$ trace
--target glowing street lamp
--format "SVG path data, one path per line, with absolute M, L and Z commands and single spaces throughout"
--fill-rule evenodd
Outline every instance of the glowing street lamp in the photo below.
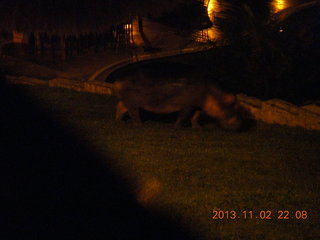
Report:
M 272 9 L 273 13 L 279 12 L 280 11 L 284 9 L 289 7 L 290 3 L 289 5 L 289 0 L 273 0 L 271 4 L 272 5 Z
M 208 15 L 210 19 L 213 23 L 214 20 L 214 17 L 217 12 L 219 12 L 220 8 L 219 4 L 217 0 L 207 0 L 205 4 L 206 4 Z M 208 38 L 212 40 L 215 39 L 219 38 L 220 34 L 218 30 L 214 27 L 212 27 L 208 29 Z

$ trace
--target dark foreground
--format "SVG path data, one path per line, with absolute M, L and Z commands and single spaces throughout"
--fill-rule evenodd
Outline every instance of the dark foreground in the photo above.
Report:
M 1 159 L 0 163 L 1 203 L 0 210 L 1 214 L 0 239 L 127 239 L 193 239 L 191 232 L 179 224 L 168 219 L 164 214 L 145 208 L 137 203 L 129 185 L 125 180 L 110 168 L 110 157 L 102 156 L 99 152 L 95 151 L 86 143 L 80 141 L 72 131 L 61 124 L 48 108 L 40 108 L 36 99 L 25 96 L 22 91 L 8 87 L 2 84 L 0 92 L 1 98 Z

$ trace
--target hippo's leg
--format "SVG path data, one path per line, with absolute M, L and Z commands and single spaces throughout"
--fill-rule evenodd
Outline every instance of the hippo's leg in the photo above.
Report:
M 131 119 L 134 125 L 141 125 L 142 123 L 140 116 L 139 109 L 139 108 L 128 107 L 128 112 Z
M 201 114 L 201 112 L 202 111 L 198 110 L 197 111 L 196 110 L 191 118 L 192 129 L 193 128 L 200 128 L 199 122 L 199 118 Z
M 126 113 L 128 112 L 128 110 L 124 105 L 122 101 L 119 101 L 116 107 L 116 121 L 121 121 Z
M 175 127 L 181 127 L 183 122 L 184 122 L 188 119 L 190 119 L 190 117 L 192 114 L 192 110 L 188 109 L 186 110 L 184 110 L 180 111 L 177 119 L 175 123 Z

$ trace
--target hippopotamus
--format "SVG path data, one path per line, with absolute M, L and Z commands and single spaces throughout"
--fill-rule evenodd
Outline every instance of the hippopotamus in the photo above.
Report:
M 217 120 L 221 127 L 228 130 L 238 130 L 242 127 L 243 117 L 240 106 L 235 95 L 231 93 L 227 93 L 211 82 L 205 81 L 199 81 L 191 75 L 169 77 L 165 79 L 160 74 L 152 73 L 140 69 L 130 74 L 120 78 L 113 83 L 113 90 L 118 99 L 116 110 L 116 121 L 122 120 L 126 112 L 136 126 L 142 124 L 140 113 L 142 109 L 153 113 L 160 114 L 172 113 L 177 112 L 178 116 L 175 123 L 176 128 L 188 120 L 190 121 L 193 128 L 200 127 L 198 119 L 201 114 L 205 114 Z

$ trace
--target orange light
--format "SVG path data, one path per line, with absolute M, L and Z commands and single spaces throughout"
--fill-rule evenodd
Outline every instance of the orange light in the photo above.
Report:
M 214 17 L 216 13 L 220 11 L 220 6 L 218 2 L 218 0 L 207 0 L 205 3 L 205 5 L 207 8 L 208 15 L 210 19 L 213 23 L 214 20 Z M 218 30 L 214 27 L 212 27 L 207 30 L 208 32 L 208 38 L 212 40 L 219 38 L 220 34 Z
M 272 4 L 273 12 L 275 13 L 280 11 L 284 9 L 289 7 L 289 3 L 288 0 L 274 0 L 273 2 L 272 0 L 271 6 Z

